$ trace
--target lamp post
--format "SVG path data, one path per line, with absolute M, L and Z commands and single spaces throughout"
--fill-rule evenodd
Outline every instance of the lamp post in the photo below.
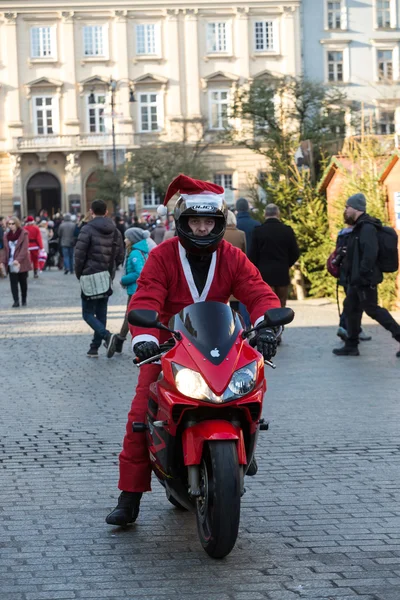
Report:
M 116 176 L 117 169 L 116 150 L 115 127 L 115 95 L 119 85 L 122 83 L 129 83 L 129 102 L 133 104 L 136 100 L 134 94 L 134 82 L 129 79 L 125 79 L 115 80 L 110 76 L 109 84 L 109 89 L 111 96 L 111 105 L 112 143 L 113 165 L 113 172 Z M 96 99 L 94 93 L 94 89 L 92 89 L 89 98 L 89 104 L 96 104 Z

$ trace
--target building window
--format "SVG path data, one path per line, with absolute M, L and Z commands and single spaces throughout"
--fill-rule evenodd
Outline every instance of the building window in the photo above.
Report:
M 338 1 L 327 1 L 327 22 L 329 30 L 336 30 L 341 29 L 342 19 L 341 20 L 342 14 L 342 4 L 340 0 Z
M 328 67 L 328 82 L 343 82 L 343 51 L 328 51 L 327 55 Z
M 55 57 L 56 52 L 55 49 L 56 45 L 55 41 L 55 27 L 31 27 L 31 58 L 50 58 Z
M 158 55 L 160 52 L 160 29 L 158 25 L 154 24 L 137 24 L 136 27 L 136 55 Z
M 105 133 L 104 116 L 104 107 L 106 100 L 105 94 L 94 94 L 95 103 L 89 105 L 89 96 L 88 99 L 88 111 L 89 133 Z
M 35 134 L 37 135 L 50 135 L 55 133 L 55 98 L 51 96 L 47 96 L 43 97 L 33 97 Z
M 378 134 L 385 135 L 395 134 L 395 111 L 380 111 L 379 115 L 378 126 Z
M 224 53 L 229 51 L 229 41 L 228 22 L 212 22 L 207 24 L 207 51 L 210 53 Z
M 85 57 L 107 57 L 106 28 L 104 25 L 95 25 L 93 26 L 86 26 L 83 28 L 84 42 L 84 53 Z
M 160 197 L 156 192 L 154 187 L 148 182 L 143 184 L 142 199 L 142 203 L 143 207 L 157 207 L 161 202 Z
M 233 188 L 233 178 L 232 174 L 215 174 L 214 177 L 214 183 L 221 186 L 225 189 L 232 190 Z
M 229 95 L 229 91 L 225 90 L 211 90 L 209 94 L 209 123 L 210 129 L 225 129 L 228 125 L 229 122 L 228 117 Z
M 391 0 L 376 0 L 376 16 L 377 28 L 391 28 Z
M 254 34 L 255 52 L 261 52 L 274 51 L 276 48 L 276 22 L 271 20 L 269 21 L 256 21 L 254 24 Z
M 377 50 L 378 70 L 378 81 L 393 81 L 393 50 Z
M 140 123 L 140 128 L 141 132 L 146 132 L 159 131 L 161 128 L 160 124 L 161 120 L 160 101 L 159 94 L 153 93 L 146 94 L 140 94 L 139 97 Z

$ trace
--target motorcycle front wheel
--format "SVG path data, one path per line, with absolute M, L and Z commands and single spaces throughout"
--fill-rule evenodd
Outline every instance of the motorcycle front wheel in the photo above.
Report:
M 236 444 L 234 441 L 213 441 L 204 446 L 203 459 L 200 468 L 200 487 L 201 495 L 197 500 L 196 513 L 198 534 L 202 545 L 204 549 L 211 558 L 221 559 L 228 555 L 235 545 L 239 529 L 241 496 L 240 473 Z

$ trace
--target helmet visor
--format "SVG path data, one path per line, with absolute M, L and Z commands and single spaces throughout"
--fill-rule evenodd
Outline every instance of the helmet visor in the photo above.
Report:
M 180 208 L 181 213 L 185 212 L 186 216 L 195 216 L 206 215 L 212 217 L 223 216 L 225 204 L 223 195 L 206 194 L 196 195 L 197 196 L 182 195 L 182 201 Z

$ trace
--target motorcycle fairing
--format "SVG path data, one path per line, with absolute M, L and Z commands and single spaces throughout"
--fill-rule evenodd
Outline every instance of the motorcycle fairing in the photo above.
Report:
M 247 465 L 246 451 L 244 442 L 243 431 L 238 427 L 228 421 L 222 420 L 210 420 L 203 421 L 185 429 L 182 436 L 184 460 L 185 466 L 196 465 L 201 464 L 204 442 L 220 440 L 233 440 L 237 441 L 237 448 L 239 464 L 243 465 Z

